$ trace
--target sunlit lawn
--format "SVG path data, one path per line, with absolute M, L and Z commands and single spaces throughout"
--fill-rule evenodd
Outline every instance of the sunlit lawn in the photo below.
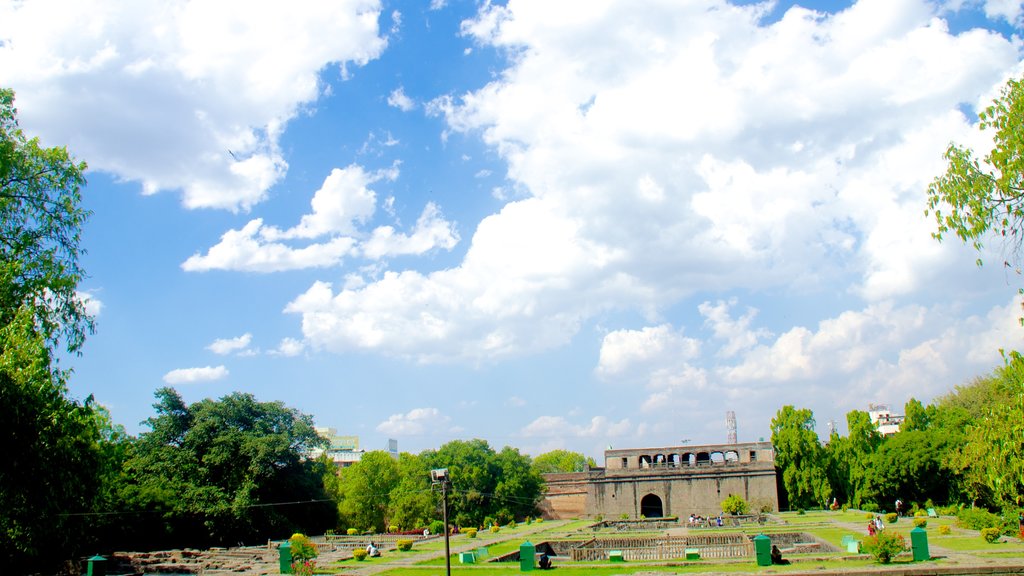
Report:
M 635 563 L 629 562 L 611 565 L 607 563 L 561 563 L 555 558 L 556 576 L 607 576 L 640 572 L 648 573 L 652 572 L 689 573 L 748 573 L 783 574 L 788 572 L 814 570 L 833 570 L 859 568 L 874 565 L 869 561 L 865 560 L 797 562 L 783 566 L 758 567 L 753 560 L 736 562 L 696 562 L 684 564 L 663 564 Z M 452 565 L 452 573 L 466 576 L 502 576 L 520 573 L 519 563 L 510 563 L 475 565 Z M 436 566 L 415 566 L 398 568 L 381 572 L 381 576 L 437 576 Z

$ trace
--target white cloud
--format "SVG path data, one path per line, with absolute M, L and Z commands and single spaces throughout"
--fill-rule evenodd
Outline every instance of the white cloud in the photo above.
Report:
M 202 382 L 221 380 L 229 375 L 228 369 L 222 365 L 214 367 L 207 366 L 203 367 L 185 368 L 172 370 L 163 376 L 163 381 L 168 384 L 188 384 Z
M 252 341 L 252 336 L 250 332 L 237 337 L 225 339 L 217 339 L 206 348 L 218 355 L 227 355 L 233 353 L 241 352 L 247 349 Z
M 376 430 L 381 433 L 398 436 L 403 435 L 420 435 L 430 432 L 435 433 L 442 430 L 449 431 L 450 417 L 443 415 L 437 408 L 416 408 L 404 414 L 393 414 L 385 421 L 377 425 Z
M 527 401 L 522 398 L 517 396 L 511 396 L 505 401 L 508 406 L 519 408 L 527 405 Z
M 530 438 L 541 437 L 609 438 L 632 435 L 636 429 L 630 422 L 628 418 L 615 422 L 603 416 L 592 417 L 589 423 L 582 425 L 572 424 L 565 418 L 561 416 L 540 416 L 523 428 L 520 433 L 524 437 Z
M 241 230 L 230 230 L 222 235 L 220 242 L 209 249 L 205 255 L 197 253 L 187 259 L 181 266 L 186 271 L 230 270 L 267 273 L 310 268 L 320 268 L 340 265 L 345 257 L 360 255 L 373 260 L 400 255 L 419 255 L 437 248 L 449 250 L 457 244 L 459 238 L 453 224 L 445 220 L 436 205 L 428 203 L 410 235 L 398 232 L 391 226 L 378 226 L 364 239 L 362 227 L 376 211 L 377 194 L 368 186 L 384 180 L 393 181 L 398 177 L 398 166 L 370 174 L 356 164 L 343 169 L 334 169 L 311 199 L 311 213 L 302 216 L 298 225 L 285 230 L 264 224 L 261 218 L 251 220 Z M 389 197 L 384 206 L 389 209 L 393 202 Z
M 302 353 L 305 348 L 305 344 L 299 340 L 291 338 L 283 338 L 275 352 L 276 354 L 287 357 L 293 357 Z
M 438 248 L 450 250 L 458 243 L 459 237 L 454 224 L 444 219 L 439 209 L 432 203 L 428 203 L 410 235 L 397 233 L 392 226 L 382 226 L 374 229 L 370 237 L 361 246 L 362 255 L 370 259 L 401 255 L 419 255 Z
M 80 291 L 76 293 L 77 297 L 84 307 L 86 314 L 93 317 L 98 317 L 102 311 L 104 303 L 89 292 L 84 292 Z
M 141 184 L 147 193 L 181 188 L 185 207 L 247 209 L 264 199 L 267 190 L 282 178 L 288 166 L 277 144 L 284 127 L 301 107 L 315 101 L 323 90 L 318 74 L 330 63 L 362 65 L 378 56 L 386 45 L 378 30 L 379 1 L 367 0 L 340 3 L 329 0 L 306 2 L 301 10 L 278 3 L 166 1 L 142 0 L 127 5 L 113 0 L 49 0 L 0 5 L 0 62 L 5 84 L 17 90 L 21 125 L 46 141 L 65 143 L 94 168 Z
M 338 265 L 352 250 L 356 240 L 348 237 L 337 237 L 323 243 L 312 243 L 300 248 L 294 248 L 282 243 L 265 241 L 262 232 L 266 230 L 261 219 L 253 219 L 240 230 L 231 230 L 223 234 L 219 243 L 209 249 L 205 255 L 195 254 L 182 263 L 182 269 L 191 272 L 200 272 L 212 270 L 229 270 L 266 273 Z
M 388 97 L 387 102 L 390 106 L 400 109 L 404 112 L 408 112 L 414 110 L 416 106 L 415 102 L 404 93 L 404 89 L 400 86 L 391 92 Z
M 978 138 L 958 105 L 981 105 L 1019 62 L 1014 42 L 980 29 L 953 35 L 926 0 L 864 0 L 833 16 L 793 6 L 779 21 L 763 26 L 764 5 L 658 3 L 639 10 L 629 2 L 485 5 L 462 29 L 472 40 L 514 53 L 508 68 L 483 88 L 460 96 L 442 96 L 426 104 L 427 113 L 444 117 L 450 130 L 480 135 L 507 163 L 509 184 L 495 198 L 516 198 L 478 225 L 461 265 L 433 272 L 392 271 L 364 285 L 337 290 L 319 281 L 286 308 L 302 315 L 303 336 L 313 346 L 334 351 L 368 350 L 425 361 L 481 362 L 565 345 L 585 322 L 609 310 L 633 309 L 652 320 L 688 295 L 783 290 L 821 302 L 837 288 L 867 305 L 932 290 L 965 256 L 955 245 L 934 243 L 923 210 L 926 185 L 942 168 L 941 155 L 948 141 Z M 723 357 L 740 357 L 771 334 L 746 328 L 754 317 L 726 318 L 709 303 L 707 325 L 727 345 L 716 348 Z M 948 298 L 970 302 L 968 283 L 955 281 L 944 290 Z M 779 344 L 800 347 L 802 335 L 793 331 Z M 784 369 L 801 372 L 799 362 Z

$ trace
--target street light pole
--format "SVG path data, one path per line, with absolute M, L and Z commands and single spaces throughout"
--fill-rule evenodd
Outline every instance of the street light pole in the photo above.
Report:
M 447 507 L 447 488 L 450 484 L 447 469 L 436 469 L 431 471 L 431 479 L 434 484 L 440 484 L 442 493 L 442 506 L 444 530 L 446 575 L 451 576 L 451 560 L 449 538 L 449 533 Z

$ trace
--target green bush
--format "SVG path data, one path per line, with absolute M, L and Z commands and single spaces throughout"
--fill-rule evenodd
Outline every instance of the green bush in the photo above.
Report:
M 352 551 L 353 558 L 358 561 L 363 561 L 367 558 L 368 554 L 366 550 L 361 548 L 357 548 Z
M 919 509 L 914 513 L 914 517 L 926 517 L 928 516 L 927 512 L 923 509 Z
M 991 527 L 989 528 L 985 528 L 980 531 L 982 536 L 986 542 L 991 543 L 995 543 L 999 538 L 1001 534 L 1001 528 Z
M 531 517 L 527 516 L 525 519 L 525 522 L 527 525 L 531 525 L 533 523 L 533 519 Z
M 478 531 L 476 528 L 467 528 L 469 529 L 464 529 L 464 531 L 468 538 L 473 539 L 477 537 Z
M 723 513 L 736 515 L 737 514 L 745 514 L 748 510 L 748 503 L 741 497 L 735 494 L 731 494 L 721 502 L 721 509 Z
M 864 518 L 868 520 L 872 520 L 874 519 L 874 515 L 870 513 L 865 513 L 864 516 Z
M 395 533 L 399 531 L 399 529 L 398 527 L 394 525 L 390 525 L 387 531 L 390 533 Z
M 937 514 L 944 516 L 957 516 L 961 508 L 956 505 L 950 505 L 946 506 L 937 508 Z
M 598 522 L 602 522 L 603 520 L 603 515 L 601 514 L 599 514 L 594 517 L 594 520 Z
M 894 531 L 884 530 L 874 536 L 870 536 L 863 538 L 861 546 L 863 550 L 874 557 L 877 562 L 884 564 L 890 563 L 895 556 L 907 549 L 906 542 L 902 535 Z
M 492 526 L 497 524 L 496 520 L 491 516 L 487 516 L 483 519 L 482 526 L 483 526 L 487 527 Z
M 950 526 L 948 525 L 942 525 L 938 527 L 938 533 L 941 535 L 947 535 L 951 534 L 952 531 Z
M 500 531 L 500 527 L 497 525 L 491 525 L 490 528 L 490 532 L 494 533 L 498 533 Z
M 515 520 L 510 520 L 506 525 L 506 527 L 511 528 L 516 528 L 517 524 Z
M 443 534 L 445 531 L 445 527 L 443 522 L 439 520 L 435 520 L 430 523 L 428 528 L 429 528 L 431 534 Z
M 859 507 L 866 512 L 870 512 L 875 513 L 879 511 L 879 508 L 877 504 L 873 502 L 865 502 Z
M 357 535 L 359 531 L 355 528 L 349 528 L 346 530 L 346 534 L 351 536 L 352 535 Z
M 896 513 L 886 513 L 884 519 L 886 524 L 892 524 L 897 522 L 898 518 L 898 514 Z
M 306 536 L 300 533 L 294 533 L 289 540 L 291 547 L 291 556 L 295 561 L 300 562 L 307 560 L 312 560 L 318 556 L 318 550 L 315 544 Z
M 925 528 L 928 521 L 926 517 L 915 517 L 913 520 L 913 525 L 916 527 Z
M 413 546 L 413 540 L 409 539 L 400 539 L 396 541 L 396 546 L 399 551 L 410 551 Z
M 800 515 L 805 515 L 805 510 L 801 508 L 797 510 L 797 514 Z
M 957 519 L 956 523 L 958 527 L 976 530 L 982 530 L 986 528 L 995 528 L 1001 531 L 1002 525 L 1002 519 L 998 516 L 986 510 L 979 508 L 963 508 L 957 514 Z

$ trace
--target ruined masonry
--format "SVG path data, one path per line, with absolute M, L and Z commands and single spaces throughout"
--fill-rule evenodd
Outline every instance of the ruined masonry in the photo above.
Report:
M 551 519 L 594 517 L 617 518 L 625 514 L 632 518 L 687 517 L 692 514 L 708 517 L 721 514 L 721 502 L 731 494 L 739 495 L 750 504 L 753 511 L 763 508 L 778 511 L 778 496 L 773 445 L 769 442 L 752 442 L 715 445 L 628 449 L 610 449 L 605 451 L 605 467 L 574 473 L 544 475 L 549 489 L 541 506 L 543 517 Z

